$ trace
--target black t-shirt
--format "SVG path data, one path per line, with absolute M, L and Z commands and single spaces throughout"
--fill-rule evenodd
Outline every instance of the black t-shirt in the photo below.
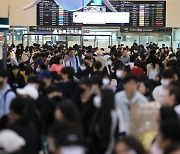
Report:
M 87 139 L 89 132 L 93 117 L 96 110 L 96 109 L 93 102 L 94 96 L 91 96 L 87 102 L 82 102 L 80 98 L 80 95 L 79 98 L 76 99 L 75 103 L 77 106 L 79 110 L 81 117 L 83 129 L 85 139 Z
M 18 120 L 14 122 L 9 128 L 14 131 L 18 134 L 25 139 L 26 144 L 24 148 L 23 149 L 23 154 L 38 154 L 38 132 L 36 127 L 33 123 L 29 122 L 25 124 L 20 120 Z

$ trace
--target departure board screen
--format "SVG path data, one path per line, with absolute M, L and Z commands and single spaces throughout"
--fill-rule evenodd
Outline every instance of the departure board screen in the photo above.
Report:
M 112 26 L 133 27 L 165 27 L 166 23 L 166 2 L 164 1 L 110 1 L 111 5 L 118 11 L 116 12 L 129 12 L 130 16 L 129 23 L 107 23 L 103 24 L 99 23 L 96 24 L 92 23 L 73 23 L 73 12 L 65 10 L 60 6 L 59 6 L 52 0 L 44 0 L 38 4 L 37 7 L 37 25 L 40 26 L 75 26 L 79 25 L 94 26 L 92 25 L 105 26 L 103 25 Z M 102 3 L 102 5 L 94 5 L 93 0 L 89 3 L 89 4 L 82 9 L 74 12 L 95 12 L 97 13 L 112 12 L 106 5 Z
M 116 1 L 112 1 L 111 4 L 115 7 L 118 12 L 130 12 L 130 22 L 131 23 L 122 25 L 123 26 L 148 27 L 155 27 L 153 26 L 160 27 L 164 27 L 166 24 L 166 2 L 164 1 L 119 1 L 121 2 Z
M 70 12 L 65 10 L 61 7 L 56 4 L 53 0 L 45 0 L 39 3 L 38 2 L 37 9 L 37 25 L 40 26 L 63 26 L 76 25 L 78 24 L 73 24 L 73 12 Z

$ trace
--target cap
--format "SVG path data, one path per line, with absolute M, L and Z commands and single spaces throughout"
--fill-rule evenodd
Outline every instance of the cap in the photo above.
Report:
M 16 94 L 22 95 L 26 95 L 34 99 L 35 100 L 37 100 L 39 96 L 39 95 L 38 91 L 33 84 L 29 84 L 27 85 L 23 88 L 17 88 L 16 92 L 18 93 Z
M 1 154 L 1 151 L 4 152 L 9 153 L 13 153 L 21 149 L 26 144 L 24 139 L 21 137 L 15 132 L 11 130 L 5 129 L 7 130 L 0 131 L 0 150 L 1 148 L 0 152 Z
M 46 70 L 42 71 L 39 75 L 39 79 L 49 78 L 53 77 L 52 76 L 49 70 Z

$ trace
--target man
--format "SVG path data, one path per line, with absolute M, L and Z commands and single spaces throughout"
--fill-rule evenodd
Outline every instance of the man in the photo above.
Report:
M 120 128 L 120 133 L 128 133 L 129 131 L 130 124 L 129 113 L 132 105 L 136 103 L 140 104 L 140 105 L 145 103 L 149 101 L 137 90 L 138 85 L 138 81 L 136 76 L 132 75 L 128 75 L 124 80 L 124 88 L 125 90 L 120 92 L 115 95 L 115 100 L 116 108 L 120 119 L 120 123 L 119 130 Z
M 173 80 L 173 72 L 170 70 L 166 70 L 162 72 L 161 79 L 161 85 L 158 86 L 153 90 L 152 95 L 155 101 L 156 101 L 162 104 L 163 103 L 163 99 L 165 94 L 165 88 L 168 87 Z
M 69 50 L 69 60 L 72 64 L 74 69 L 75 74 L 77 72 L 80 66 L 79 58 L 74 55 L 74 50 L 75 49 L 71 48 Z
M 0 116 L 8 115 L 10 111 L 9 110 L 10 105 L 12 101 L 16 96 L 15 94 L 10 87 L 8 83 L 8 72 L 6 70 L 0 69 Z
M 125 65 L 130 62 L 130 57 L 128 56 L 128 52 L 126 48 L 124 48 L 122 52 L 122 55 L 120 59 L 123 63 Z

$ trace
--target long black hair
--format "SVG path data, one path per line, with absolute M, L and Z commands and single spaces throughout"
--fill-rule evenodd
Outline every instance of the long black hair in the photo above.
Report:
M 112 122 L 112 118 L 111 114 L 114 109 L 115 109 L 114 98 L 114 94 L 112 90 L 108 89 L 103 89 L 101 92 L 101 106 L 99 110 L 98 108 L 95 114 L 94 113 L 93 121 L 91 127 L 90 137 L 90 142 L 93 142 L 92 137 L 92 136 L 97 135 L 97 131 L 96 133 L 95 129 L 98 124 L 99 128 L 98 137 L 101 148 L 106 149 L 109 143 L 110 139 L 110 135 Z
M 20 119 L 19 120 L 25 125 L 29 123 L 30 119 L 30 115 L 29 112 L 30 114 L 28 103 L 29 103 L 29 99 L 24 97 L 19 96 L 14 99 L 13 100 L 10 106 L 10 110 L 19 116 L 20 116 Z
M 56 109 L 59 109 L 61 111 L 66 122 L 71 124 L 75 126 L 80 133 L 82 132 L 82 125 L 80 117 L 80 115 L 76 106 L 69 100 L 64 100 L 56 105 Z

